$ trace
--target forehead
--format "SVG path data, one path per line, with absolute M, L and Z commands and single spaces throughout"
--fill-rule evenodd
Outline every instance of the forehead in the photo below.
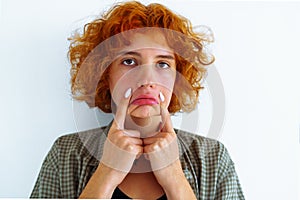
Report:
M 144 49 L 158 49 L 162 51 L 173 53 L 173 51 L 169 46 L 164 35 L 161 32 L 157 31 L 149 31 L 145 32 L 135 32 L 128 35 L 127 36 L 129 43 L 128 45 L 123 45 L 125 46 L 120 48 L 120 52 L 126 52 Z

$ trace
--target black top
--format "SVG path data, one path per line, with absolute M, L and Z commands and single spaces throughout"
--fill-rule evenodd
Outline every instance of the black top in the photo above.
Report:
M 116 188 L 114 191 L 113 196 L 112 194 L 112 199 L 133 199 L 129 197 L 125 194 L 117 187 Z M 157 199 L 160 200 L 167 200 L 166 194 L 165 194 L 159 198 Z

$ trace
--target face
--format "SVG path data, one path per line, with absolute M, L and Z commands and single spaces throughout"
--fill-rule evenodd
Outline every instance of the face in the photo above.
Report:
M 139 118 L 145 118 L 151 116 L 160 114 L 160 105 L 167 106 L 169 105 L 173 90 L 176 73 L 176 63 L 174 54 L 168 46 L 166 41 L 163 35 L 159 33 L 135 33 L 132 38 L 130 45 L 125 47 L 121 50 L 119 55 L 111 65 L 109 71 L 109 78 L 110 90 L 114 99 L 114 94 L 121 95 L 130 87 L 133 91 L 128 108 L 128 113 L 132 116 Z M 160 93 L 164 96 L 164 101 L 160 97 Z

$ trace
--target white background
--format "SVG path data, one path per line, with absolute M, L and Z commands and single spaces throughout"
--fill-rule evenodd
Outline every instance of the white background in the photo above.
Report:
M 300 2 L 226 2 L 176 1 L 159 1 L 178 13 L 190 19 L 194 25 L 206 25 L 212 28 L 215 36 L 214 53 L 216 57 L 216 66 L 221 76 L 225 90 L 226 100 L 226 118 L 220 140 L 226 145 L 235 164 L 246 198 L 251 200 L 280 199 L 296 200 L 300 198 L 299 190 L 300 186 L 299 180 L 300 160 L 299 152 L 300 108 L 300 58 Z M 114 1 L 94 0 L 85 1 L 73 0 L 53 0 L 49 1 L 29 0 L 1 0 L 0 5 L 0 92 L 0 197 L 28 197 L 38 174 L 42 162 L 54 141 L 58 136 L 76 131 L 69 86 L 69 72 L 70 66 L 67 59 L 68 39 L 72 31 L 111 5 Z M 203 116 L 209 116 L 210 109 L 203 109 Z M 206 124 L 209 120 L 199 120 L 199 124 Z

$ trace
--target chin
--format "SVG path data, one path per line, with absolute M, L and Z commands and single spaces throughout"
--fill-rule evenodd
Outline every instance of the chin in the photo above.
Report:
M 160 111 L 159 106 L 145 105 L 141 106 L 139 106 L 130 113 L 131 116 L 139 118 L 145 118 L 156 115 L 160 115 Z

